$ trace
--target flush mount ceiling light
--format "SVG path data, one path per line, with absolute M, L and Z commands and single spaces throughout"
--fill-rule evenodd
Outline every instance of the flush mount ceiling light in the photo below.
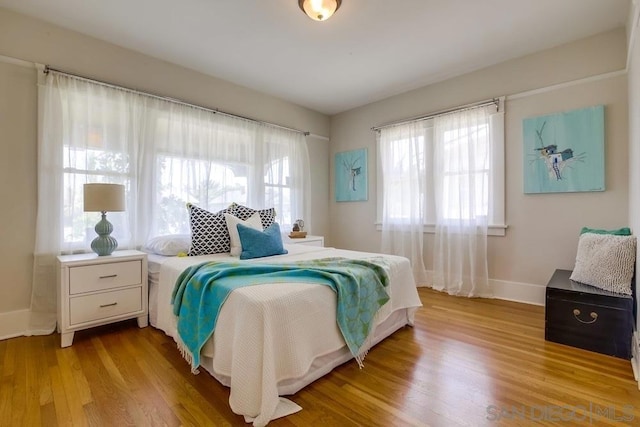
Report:
M 324 21 L 330 18 L 339 8 L 341 4 L 341 0 L 298 0 L 299 7 L 310 18 L 317 21 Z

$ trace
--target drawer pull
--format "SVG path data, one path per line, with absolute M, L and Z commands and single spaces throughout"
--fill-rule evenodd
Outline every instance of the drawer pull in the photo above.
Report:
M 114 275 L 99 276 L 99 279 L 102 279 L 113 278 L 117 277 L 117 274 L 112 274 Z
M 589 324 L 593 323 L 597 320 L 598 316 L 599 315 L 595 312 L 590 312 L 591 321 L 585 321 L 579 318 L 581 311 L 578 309 L 574 309 L 573 312 L 575 318 L 580 322 L 585 324 Z
M 103 308 L 117 305 L 117 302 L 113 302 L 113 303 L 101 305 L 98 307 Z

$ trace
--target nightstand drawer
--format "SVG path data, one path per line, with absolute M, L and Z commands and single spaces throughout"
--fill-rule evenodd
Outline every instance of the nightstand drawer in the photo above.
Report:
M 311 246 L 323 247 L 324 246 L 322 240 L 314 240 L 302 241 L 305 239 L 300 239 L 302 240 L 298 242 L 294 242 L 297 244 Z
M 308 235 L 303 238 L 291 238 L 286 234 L 282 241 L 287 244 L 293 244 L 311 246 L 324 247 L 324 236 Z
M 142 275 L 141 261 L 137 260 L 133 261 L 108 263 L 69 268 L 69 294 L 71 295 L 120 287 L 134 285 L 142 283 Z
M 71 326 L 84 323 L 137 312 L 142 311 L 142 287 L 137 287 L 126 289 L 70 298 L 69 306 L 70 312 L 70 320 L 69 322 Z

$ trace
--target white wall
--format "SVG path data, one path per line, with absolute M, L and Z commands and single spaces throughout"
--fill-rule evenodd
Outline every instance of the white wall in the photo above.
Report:
M 631 16 L 632 21 L 629 26 L 629 33 L 630 37 L 629 44 L 630 48 L 628 62 L 628 78 L 629 132 L 629 213 L 630 225 L 636 234 L 640 234 L 640 168 L 637 166 L 640 165 L 640 36 L 637 34 L 640 29 L 637 22 L 638 14 L 638 9 L 636 5 Z M 637 319 L 637 325 L 636 330 L 640 332 L 640 320 Z M 636 270 L 636 282 L 640 281 Z M 637 253 L 640 254 L 640 244 Z M 637 307 L 640 307 L 637 299 Z
M 318 135 L 330 136 L 330 117 L 274 97 L 116 46 L 0 8 L 0 55 L 49 65 L 62 70 L 132 88 L 179 99 L 199 105 L 302 130 Z M 36 194 L 36 129 L 37 123 L 36 70 L 0 62 L 0 131 L 1 167 L 0 193 L 3 203 L 0 213 L 0 308 L 0 318 L 5 326 L 9 323 L 6 313 L 26 309 L 30 305 L 32 256 L 35 236 Z M 310 232 L 317 234 L 328 234 L 327 214 L 329 141 L 309 137 L 308 142 L 311 161 L 312 193 L 312 208 L 316 221 Z M 0 326 L 0 337 L 11 335 Z
M 489 237 L 489 277 L 500 281 L 545 285 L 555 268 L 573 268 L 579 232 L 582 226 L 609 228 L 628 225 L 628 200 L 627 85 L 625 73 L 619 73 L 616 77 L 595 81 L 507 101 L 505 121 L 506 154 L 506 220 L 509 227 L 505 237 Z M 510 95 L 625 69 L 626 39 L 623 28 L 569 44 L 513 60 L 419 89 L 337 115 L 332 118 L 330 159 L 332 163 L 336 152 L 367 147 L 369 154 L 369 201 L 335 203 L 332 176 L 330 209 L 331 233 L 328 240 L 331 245 L 359 250 L 380 251 L 381 234 L 376 229 L 376 159 L 375 136 L 370 127 L 501 95 Z M 599 104 L 605 104 L 606 192 L 593 193 L 524 195 L 523 191 L 522 164 L 522 120 L 526 117 L 569 110 Z M 431 248 L 433 235 L 426 235 L 426 268 L 431 266 Z

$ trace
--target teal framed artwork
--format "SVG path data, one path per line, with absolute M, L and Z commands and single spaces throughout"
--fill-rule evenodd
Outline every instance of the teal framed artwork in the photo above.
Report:
M 524 193 L 551 193 L 605 191 L 604 114 L 604 105 L 591 107 L 553 114 L 523 119 L 524 163 Z
M 360 149 L 351 151 L 335 153 L 335 198 L 337 202 L 356 201 L 366 201 L 368 197 L 367 178 L 367 149 Z

